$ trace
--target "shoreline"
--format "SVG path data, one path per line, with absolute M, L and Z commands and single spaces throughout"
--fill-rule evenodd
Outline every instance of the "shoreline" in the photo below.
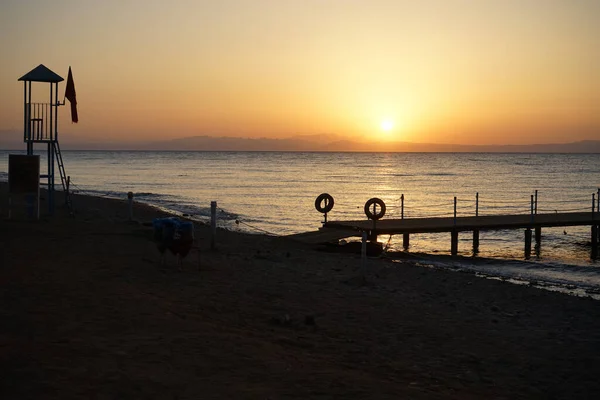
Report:
M 487 271 L 481 266 L 494 266 L 500 268 L 510 265 L 528 269 L 532 267 L 534 271 L 541 268 L 548 268 L 549 264 L 524 260 L 489 258 L 454 257 L 447 255 L 418 254 L 411 260 L 401 258 L 397 261 L 409 261 L 422 267 L 442 270 L 459 273 L 466 273 L 482 279 L 498 280 L 517 285 L 524 285 L 544 290 L 557 292 L 562 294 L 596 300 L 600 300 L 600 286 L 588 283 L 575 283 L 571 280 L 554 278 L 554 281 L 544 276 L 538 277 L 533 274 L 529 276 L 517 275 L 513 272 L 504 272 L 497 269 L 492 271 Z M 392 258 L 393 262 L 397 260 Z M 583 267 L 573 266 L 579 268 Z
M 161 267 L 148 222 L 165 213 L 137 203 L 133 216 L 142 223 L 127 222 L 127 202 L 76 195 L 77 216 L 71 219 L 57 201 L 57 214 L 37 221 L 0 220 L 1 297 L 0 356 L 2 398 L 87 398 L 92 397 L 149 398 L 310 398 L 314 397 L 463 399 L 490 398 L 590 398 L 600 390 L 600 311 L 595 301 L 501 281 L 478 278 L 472 275 L 371 258 L 367 259 L 366 283 L 361 278 L 359 255 L 328 253 L 283 238 L 218 229 L 216 251 L 209 251 L 209 226 L 196 224 L 197 247 L 176 271 L 174 256 L 167 257 L 167 267 Z M 0 200 L 4 211 L 6 185 L 0 185 Z
M 557 265 L 563 268 L 587 268 L 594 265 L 589 265 L 551 261 L 550 262 L 534 258 L 527 260 L 502 256 L 483 256 L 461 255 L 454 257 L 444 252 L 439 254 L 416 251 L 408 252 L 393 250 L 382 253 L 385 258 L 395 262 L 406 262 L 420 265 L 427 268 L 441 269 L 456 272 L 469 273 L 484 279 L 498 279 L 520 285 L 528 285 L 543 289 L 580 297 L 589 297 L 595 300 L 600 300 L 600 285 L 577 282 L 567 279 L 552 278 L 544 276 L 523 276 L 497 271 L 493 272 L 477 269 L 477 266 L 492 265 L 509 265 L 532 266 L 536 268 L 543 268 Z M 157 212 L 161 216 L 170 216 L 190 221 L 197 225 L 210 225 L 210 217 L 200 214 L 189 214 L 179 209 L 167 207 L 149 200 L 138 200 L 134 199 L 134 208 L 145 210 L 143 214 Z M 241 220 L 237 223 L 239 217 L 230 211 L 220 210 L 219 214 L 226 213 L 232 218 L 226 219 L 217 219 L 217 228 L 242 234 L 284 238 L 289 236 L 270 232 L 253 226 Z M 80 189 L 73 192 L 74 197 L 101 199 L 124 203 L 121 211 L 126 210 L 126 193 L 113 192 L 103 195 L 92 193 Z M 7 182 L 0 181 L 0 194 L 6 190 Z M 341 244 L 338 251 L 332 250 L 331 253 L 348 253 Z M 57 199 L 62 197 L 62 192 L 58 191 L 56 195 Z M 41 215 L 44 215 L 44 208 L 40 205 Z M 361 251 L 357 250 L 352 254 L 359 255 Z M 352 244 L 359 239 L 347 241 Z M 127 216 L 121 212 L 120 217 Z

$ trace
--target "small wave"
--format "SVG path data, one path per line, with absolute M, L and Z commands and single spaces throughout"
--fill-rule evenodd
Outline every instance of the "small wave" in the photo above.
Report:
M 456 176 L 458 175 L 454 173 L 438 172 L 433 172 L 431 173 L 423 173 L 422 176 Z
M 134 192 L 134 198 L 153 199 L 174 199 L 175 197 L 176 196 L 147 192 Z
M 190 218 L 205 221 L 211 218 L 211 210 L 210 206 L 206 207 L 202 207 L 197 205 L 175 200 L 167 200 L 155 198 L 156 199 L 141 199 L 140 202 L 153 206 L 171 213 L 180 214 Z M 220 208 L 217 209 L 217 221 L 234 221 L 239 218 L 239 215 Z
M 482 277 L 492 279 L 501 279 L 512 283 L 525 284 L 549 290 L 581 296 L 589 296 L 600 299 L 595 293 L 600 292 L 600 268 L 581 267 L 557 262 L 532 262 L 516 260 L 502 260 L 482 258 L 476 260 L 464 258 L 460 260 L 450 259 L 446 256 L 418 255 L 415 261 L 420 265 L 449 270 L 470 272 Z
M 127 193 L 123 192 L 109 191 L 102 191 L 91 189 L 76 188 L 72 190 L 73 193 L 78 194 L 91 196 L 98 197 L 103 197 L 121 199 L 127 198 Z

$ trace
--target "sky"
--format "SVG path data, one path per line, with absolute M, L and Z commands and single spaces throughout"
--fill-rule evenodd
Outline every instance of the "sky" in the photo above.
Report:
M 561 143 L 600 137 L 600 0 L 441 0 L 435 1 L 367 0 L 142 0 L 3 0 L 0 6 L 0 132 L 23 132 L 23 83 L 16 80 L 41 63 L 66 79 L 68 68 L 72 67 L 79 109 L 79 124 L 70 123 L 69 107 L 61 107 L 59 132 L 69 137 L 98 140 L 162 140 L 197 135 L 280 138 L 298 135 L 335 134 L 345 138 L 376 142 L 395 141 L 458 144 L 514 144 Z M 47 96 L 49 84 L 34 83 L 34 100 Z M 64 82 L 58 87 L 62 97 Z

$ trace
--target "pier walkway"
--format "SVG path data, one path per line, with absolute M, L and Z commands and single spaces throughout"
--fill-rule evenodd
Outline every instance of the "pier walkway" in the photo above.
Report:
M 401 218 L 381 219 L 385 213 L 385 205 L 380 199 L 372 198 L 365 206 L 365 212 L 370 219 L 354 220 L 337 220 L 327 221 L 327 212 L 333 208 L 333 199 L 327 193 L 318 197 L 315 205 L 317 209 L 325 214 L 323 225 L 318 231 L 291 235 L 293 239 L 312 244 L 329 242 L 353 236 L 359 236 L 365 240 L 376 241 L 378 235 L 403 235 L 403 248 L 408 251 L 410 234 L 451 232 L 451 255 L 458 255 L 458 232 L 473 231 L 473 253 L 479 252 L 479 231 L 524 229 L 524 245 L 525 257 L 529 258 L 531 253 L 533 229 L 536 252 L 541 246 L 541 229 L 549 227 L 591 226 L 591 259 L 598 259 L 598 245 L 600 233 L 600 188 L 598 193 L 592 195 L 592 206 L 590 211 L 576 212 L 557 212 L 537 213 L 537 192 L 531 196 L 530 214 L 512 214 L 478 215 L 479 202 L 477 193 L 476 216 L 457 216 L 457 197 L 454 198 L 454 216 L 422 217 L 404 218 L 404 195 L 402 195 Z M 376 209 L 378 204 L 381 209 L 378 214 Z M 325 201 L 326 207 L 322 206 L 321 200 Z M 369 207 L 375 207 L 371 213 Z
M 378 234 L 430 233 L 441 232 L 487 230 L 496 230 L 543 227 L 570 226 L 588 226 L 600 223 L 600 214 L 588 212 L 571 213 L 535 214 L 533 218 L 529 215 L 500 215 L 455 217 L 395 219 L 383 219 L 375 222 L 371 220 L 341 221 L 331 221 L 324 224 L 324 228 L 330 228 L 359 231 L 366 231 Z

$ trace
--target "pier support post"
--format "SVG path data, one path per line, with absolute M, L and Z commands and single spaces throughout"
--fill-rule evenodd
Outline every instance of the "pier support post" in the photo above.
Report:
M 217 202 L 215 201 L 211 201 L 211 242 L 210 246 L 211 250 L 215 250 L 216 248 L 216 218 Z
M 377 242 L 377 238 L 378 236 L 375 230 L 372 230 L 368 238 L 370 242 L 375 243 Z
M 532 232 L 531 228 L 527 228 L 525 231 L 525 242 L 524 251 L 525 259 L 529 259 L 531 255 L 532 234 Z
M 476 255 L 479 253 L 479 239 L 480 239 L 479 235 L 479 231 L 480 230 L 477 229 L 473 230 L 473 254 Z
M 537 257 L 539 257 L 541 250 L 541 226 L 540 228 L 539 226 L 535 228 L 535 252 Z
M 403 247 L 405 251 L 408 250 L 410 243 L 410 237 L 409 233 L 404 233 L 403 236 Z
M 377 236 L 376 225 L 376 221 L 374 218 L 373 223 L 373 227 L 368 238 L 370 242 L 375 243 L 377 242 Z
M 592 225 L 591 230 L 591 259 L 595 261 L 598 257 L 598 250 L 599 230 L 599 226 L 597 225 Z
M 451 233 L 451 255 L 456 256 L 458 253 L 458 231 L 454 230 L 452 230 Z

